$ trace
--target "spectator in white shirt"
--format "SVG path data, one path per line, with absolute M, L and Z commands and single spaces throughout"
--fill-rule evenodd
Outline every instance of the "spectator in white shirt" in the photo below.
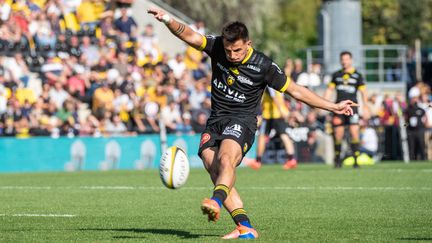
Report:
M 65 89 L 64 91 L 62 84 L 59 82 L 57 82 L 53 85 L 55 86 L 51 88 L 49 92 L 49 97 L 52 102 L 56 105 L 57 109 L 60 109 L 62 106 L 64 101 L 69 98 L 70 95 L 69 94 Z
M 172 133 L 176 131 L 177 125 L 182 123 L 181 113 L 179 107 L 174 101 L 170 101 L 168 105 L 164 107 L 161 111 L 161 118 L 165 125 L 168 133 Z
M 185 66 L 183 55 L 181 54 L 177 54 L 175 58 L 168 61 L 168 66 L 173 70 L 174 76 L 176 79 L 180 79 L 183 75 L 186 69 L 186 64 Z

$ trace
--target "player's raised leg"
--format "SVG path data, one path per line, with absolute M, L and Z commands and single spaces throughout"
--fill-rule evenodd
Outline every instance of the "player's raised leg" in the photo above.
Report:
M 224 239 L 247 238 L 257 238 L 258 234 L 252 227 L 249 219 L 243 207 L 243 203 L 235 187 L 232 187 L 228 195 L 223 204 L 226 209 L 230 214 L 234 222 L 237 226 L 235 230 L 228 234 L 223 237 Z M 219 174 L 219 164 L 217 163 L 218 159 L 218 149 L 215 147 L 211 148 L 207 148 L 202 152 L 201 157 L 206 168 L 209 173 L 214 184 L 216 185 Z M 216 208 L 216 201 L 212 199 L 204 199 L 203 204 L 209 205 L 203 208 L 203 212 L 209 215 L 209 221 L 213 219 L 218 219 L 220 214 L 220 207 L 218 203 Z
M 216 154 L 211 154 L 217 151 L 215 149 L 211 150 L 207 149 L 203 151 L 201 156 L 206 163 L 212 159 L 213 159 L 212 163 L 209 168 L 210 174 L 214 181 L 215 186 L 212 197 L 204 199 L 201 206 L 203 213 L 208 215 L 209 221 L 217 221 L 219 217 L 221 207 L 229 195 L 230 189 L 234 186 L 235 180 L 235 169 L 242 157 L 242 153 L 240 145 L 236 141 L 229 139 L 223 139 Z

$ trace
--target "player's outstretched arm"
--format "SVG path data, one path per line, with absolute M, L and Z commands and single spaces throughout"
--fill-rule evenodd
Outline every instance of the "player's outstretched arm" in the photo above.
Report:
M 188 26 L 184 24 L 179 22 L 162 10 L 151 8 L 147 10 L 147 13 L 151 14 L 159 21 L 164 23 L 173 34 L 191 46 L 198 49 L 202 46 L 203 42 L 203 35 L 193 30 Z
M 296 99 L 301 101 L 311 106 L 330 111 L 339 114 L 352 115 L 353 113 L 352 106 L 359 106 L 350 100 L 345 100 L 335 104 L 335 103 L 329 101 L 319 96 L 313 92 L 308 89 L 293 82 L 288 85 L 286 92 L 290 95 Z

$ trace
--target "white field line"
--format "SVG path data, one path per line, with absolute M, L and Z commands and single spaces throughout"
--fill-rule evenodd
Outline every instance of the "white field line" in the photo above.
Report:
M 289 190 L 310 191 L 314 190 L 333 191 L 428 191 L 432 190 L 432 187 L 364 187 L 334 186 L 300 186 L 296 187 L 282 186 L 276 186 L 272 187 L 239 187 L 239 189 L 244 190 L 270 190 L 278 191 Z M 49 186 L 43 187 L 34 186 L 36 187 L 28 186 L 0 186 L 0 190 L 78 190 L 144 190 L 166 190 L 167 188 L 162 186 L 158 187 L 132 186 L 80 186 L 76 187 L 70 186 L 66 187 L 58 186 L 53 187 Z M 211 189 L 211 187 L 184 187 L 179 190 L 207 190 Z
M 53 189 L 49 186 L 0 186 L 0 189 L 5 190 L 11 189 L 12 190 L 44 190 L 48 190 Z
M 28 214 L 24 213 L 22 214 L 13 214 L 9 215 L 5 214 L 0 214 L 1 217 L 69 217 L 76 217 L 76 215 L 66 214 Z

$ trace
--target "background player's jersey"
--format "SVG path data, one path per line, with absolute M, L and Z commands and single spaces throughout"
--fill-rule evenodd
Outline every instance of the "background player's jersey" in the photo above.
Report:
M 279 91 L 283 92 L 287 89 L 289 82 L 286 76 L 277 65 L 268 57 L 252 48 L 249 49 L 246 58 L 239 64 L 235 64 L 231 63 L 227 60 L 221 36 L 206 36 L 200 50 L 204 51 L 211 57 L 212 69 L 211 91 L 212 111 L 211 117 L 221 117 L 225 116 L 242 117 L 251 117 L 255 118 L 258 113 L 262 95 L 264 88 L 268 85 Z
M 340 101 L 348 99 L 354 101 L 352 102 L 357 102 L 357 91 L 365 88 L 365 83 L 364 83 L 362 75 L 354 69 L 352 72 L 345 72 L 344 70 L 340 70 L 334 73 L 331 81 L 328 86 L 334 87 L 336 90 L 337 99 L 336 102 L 340 102 Z
M 262 117 L 265 119 L 278 119 L 283 118 L 281 111 L 286 114 L 289 112 L 287 106 L 283 105 L 285 106 L 278 107 L 274 100 L 278 99 L 281 100 L 281 103 L 284 103 L 284 100 L 283 93 L 278 92 L 271 88 L 267 88 L 264 92 L 263 98 L 262 101 Z

